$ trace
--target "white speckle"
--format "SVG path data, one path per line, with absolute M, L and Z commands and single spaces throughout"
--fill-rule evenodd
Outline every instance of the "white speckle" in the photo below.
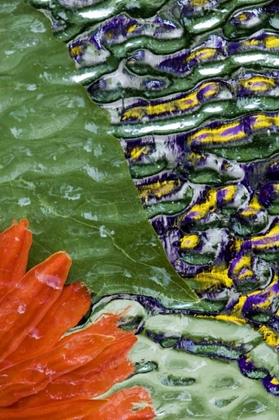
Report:
M 19 242 L 20 239 L 17 237 L 15 237 L 15 241 L 18 242 Z
M 52 376 L 57 372 L 53 370 L 52 370 L 48 368 L 47 368 L 45 373 L 47 374 L 45 375 Z
M 102 19 L 109 16 L 113 13 L 114 10 L 113 7 L 112 7 L 104 9 L 105 8 L 102 8 L 98 9 L 81 11 L 79 14 L 82 18 L 89 19 L 89 20 L 92 19 L 96 20 L 98 19 Z
M 80 108 L 84 108 L 85 106 L 85 102 L 83 98 L 81 97 L 75 97 L 71 99 L 70 99 L 67 105 L 67 108 L 76 108 L 76 107 Z M 66 77 L 65 79 L 62 79 L 66 81 L 67 81 Z
M 78 191 L 82 191 L 80 187 L 76 188 L 70 185 L 64 184 L 60 189 L 61 193 L 64 193 L 63 198 L 65 198 L 69 200 L 76 200 L 80 199 L 81 195 L 82 194 Z
M 96 221 L 98 220 L 98 216 L 96 215 L 94 215 L 90 212 L 85 212 L 84 214 L 83 212 L 83 217 L 88 220 Z
M 83 97 L 76 97 L 76 101 L 79 108 L 84 108 L 85 106 L 85 101 Z
M 217 67 L 209 67 L 202 69 L 202 68 L 198 70 L 200 74 L 205 76 L 218 74 L 223 70 L 225 66 L 224 65 L 220 65 Z
M 47 81 L 51 81 L 52 79 L 51 80 L 52 75 L 49 73 L 45 71 L 42 75 L 39 76 L 43 78 Z
M 35 91 L 37 88 L 38 87 L 34 84 L 31 84 L 27 85 L 27 90 L 30 91 Z
M 81 195 L 81 194 L 78 193 L 78 194 L 70 196 L 66 194 L 65 194 L 64 198 L 67 198 L 68 200 L 72 200 L 72 201 L 80 199 Z
M 97 157 L 101 156 L 103 154 L 102 147 L 101 145 L 96 145 L 94 148 L 94 156 Z
M 42 373 L 44 372 L 45 368 L 46 367 L 41 364 L 39 364 L 36 366 L 36 370 Z
M 26 309 L 26 305 L 22 304 L 20 304 L 17 311 L 20 315 L 21 314 L 25 313 Z
M 275 17 L 273 19 L 272 17 L 269 21 L 271 26 L 276 29 L 279 29 L 279 19 Z
M 241 64 L 257 62 L 258 61 L 265 61 L 265 56 L 266 55 L 258 53 L 260 54 L 253 54 L 236 56 L 234 57 L 232 56 L 234 61 L 237 63 Z
M 57 14 L 59 17 L 66 21 L 67 21 L 68 18 L 65 11 L 59 11 Z
M 61 278 L 58 276 L 47 274 L 40 273 L 38 270 L 35 274 L 39 282 L 46 284 L 52 288 L 57 290 L 61 288 Z
M 126 270 L 124 272 L 125 277 L 130 278 L 132 277 L 132 274 Z
M 93 167 L 91 167 L 88 165 L 87 164 L 84 168 L 89 176 L 95 181 L 97 182 L 102 181 L 105 177 L 105 173 L 98 171 L 98 169 Z
M 17 138 L 22 134 L 23 130 L 21 129 L 17 129 L 16 127 L 12 127 L 10 130 L 14 137 Z
M 94 78 L 95 75 L 96 77 L 97 71 L 92 71 L 90 72 L 84 73 L 80 75 L 76 75 L 72 76 L 72 80 L 77 83 L 83 82 L 85 80 Z
M 22 197 L 24 198 L 20 198 L 18 201 L 18 204 L 21 206 L 25 206 L 30 204 L 31 202 L 31 200 L 27 197 Z
M 34 329 L 30 331 L 28 335 L 33 338 L 37 340 L 41 338 L 42 336 L 37 328 L 34 328 Z
M 42 164 L 38 164 L 37 167 L 38 167 L 40 171 L 42 171 L 46 169 L 46 168 L 47 167 Z
M 10 55 L 15 53 L 15 51 L 13 50 L 6 50 L 5 53 L 6 55 Z
M 91 152 L 92 150 L 92 138 L 88 138 L 85 145 L 84 145 L 83 149 L 88 152 Z
M 205 112 L 210 113 L 215 113 L 220 112 L 224 109 L 220 106 L 208 106 L 207 108 L 206 106 Z
M 107 233 L 106 228 L 103 224 L 102 226 L 100 226 L 99 230 L 100 232 L 100 236 L 103 237 L 107 237 Z
M 198 31 L 211 28 L 218 23 L 219 23 L 220 20 L 217 18 L 212 18 L 205 21 L 203 21 L 193 26 L 193 28 L 195 31 L 200 30 Z
M 46 31 L 46 30 L 42 22 L 36 21 L 30 26 L 30 31 L 34 33 L 42 33 Z
M 91 132 L 95 134 L 97 133 L 98 129 L 96 125 L 97 124 L 91 123 L 87 123 L 86 122 L 85 127 L 86 130 Z

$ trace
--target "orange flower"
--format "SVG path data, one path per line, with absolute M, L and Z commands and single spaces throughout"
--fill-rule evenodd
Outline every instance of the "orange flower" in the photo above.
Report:
M 88 327 L 81 327 L 69 334 L 65 334 L 69 329 L 74 327 L 89 309 L 91 301 L 90 294 L 86 287 L 79 282 L 64 286 L 72 260 L 65 252 L 58 252 L 25 274 L 29 250 L 32 242 L 32 233 L 27 230 L 28 221 L 23 219 L 0 234 L 0 419 L 13 419 L 68 420 L 75 419 L 130 420 L 155 418 L 149 393 L 141 387 L 134 387 L 117 392 L 104 399 L 94 399 L 106 392 L 115 384 L 125 379 L 134 373 L 134 366 L 127 357 L 128 353 L 137 340 L 133 332 L 126 332 L 118 326 L 122 315 L 104 314 Z

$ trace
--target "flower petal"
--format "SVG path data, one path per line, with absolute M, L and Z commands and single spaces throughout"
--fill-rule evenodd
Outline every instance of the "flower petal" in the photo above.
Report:
M 119 327 L 121 321 L 124 317 L 128 309 L 127 307 L 125 310 L 119 313 L 102 313 L 92 324 L 87 327 L 87 330 L 95 334 L 104 334 L 108 335 L 113 336 L 117 339 L 121 339 L 122 338 L 127 337 L 127 334 L 134 335 L 134 331 L 128 332 L 123 329 Z
M 29 271 L 22 279 L 17 286 L 10 290 L 0 301 L 0 361 L 2 361 L 17 348 L 21 342 L 34 327 L 38 324 L 49 309 L 61 294 L 71 263 L 70 257 L 64 252 L 58 252 L 50 257 L 46 260 Z
M 98 335 L 94 335 L 84 330 L 78 333 L 72 334 L 66 337 L 59 342 L 61 344 L 46 352 L 34 358 L 18 363 L 0 371 L 0 407 L 4 407 L 13 404 L 21 398 L 37 393 L 46 387 L 50 382 L 63 375 L 85 364 L 90 362 L 110 343 L 114 340 L 113 337 Z
M 77 420 L 75 419 L 83 420 L 87 419 L 92 418 L 98 414 L 99 410 L 106 402 L 106 400 L 82 400 L 78 402 L 78 404 L 74 401 L 56 402 L 56 403 L 43 406 L 39 407 L 33 407 L 23 411 L 13 408 L 0 408 L 0 418 L 7 420 L 39 420 L 64 420 L 62 419 L 71 420 Z
M 137 420 L 154 419 L 156 416 L 151 406 L 152 402 L 151 398 L 147 390 L 141 387 L 135 386 L 135 387 L 124 389 L 115 393 L 108 398 L 108 402 L 98 410 L 100 418 L 103 420 Z M 89 419 L 94 420 L 97 419 L 93 415 Z
M 28 253 L 32 242 L 32 233 L 27 228 L 29 223 L 27 219 L 23 219 L 18 223 L 14 222 L 14 224 L 0 234 L 0 298 L 18 283 L 22 278 L 25 275 L 28 257 Z
M 0 369 L 7 367 L 17 362 L 32 358 L 51 349 L 68 329 L 73 328 L 87 312 L 90 306 L 91 301 L 91 297 L 87 287 L 80 283 L 74 283 L 64 287 L 61 294 L 45 315 L 38 325 L 34 327 L 19 345 L 17 349 L 4 361 L 0 365 Z
M 51 396 L 56 395 L 63 394 L 63 398 L 93 398 L 106 392 L 115 384 L 125 379 L 134 373 L 135 369 L 134 365 L 127 357 L 129 352 L 137 341 L 137 337 L 133 336 L 113 343 L 103 350 L 92 362 L 85 365 L 78 369 L 58 378 L 47 387 L 47 391 Z
M 42 405 L 53 403 L 60 400 L 93 398 L 106 392 L 115 384 L 125 379 L 134 373 L 135 368 L 132 362 L 127 359 L 127 354 L 138 339 L 133 336 L 113 343 L 107 347 L 91 362 L 83 366 L 60 377 L 52 382 L 44 389 L 38 393 L 22 399 L 17 403 L 17 407 L 21 409 L 26 409 L 30 407 L 38 407 Z

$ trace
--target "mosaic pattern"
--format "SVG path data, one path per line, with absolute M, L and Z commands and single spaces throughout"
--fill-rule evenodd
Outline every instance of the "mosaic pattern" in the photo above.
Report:
M 112 126 L 111 132 L 120 139 L 131 173 L 151 222 L 163 244 L 170 261 L 181 276 L 186 278 L 204 302 L 204 316 L 252 326 L 277 357 L 279 342 L 279 312 L 278 303 L 279 287 L 277 258 L 279 251 L 279 109 L 278 104 L 279 88 L 279 7 L 277 1 L 266 2 L 254 1 L 247 6 L 247 1 L 190 0 L 147 3 L 143 0 L 136 3 L 88 0 L 46 1 L 32 0 L 32 4 L 43 11 L 51 19 L 54 33 L 68 44 L 69 52 L 78 67 L 74 79 L 84 84 L 91 98 L 110 113 Z M 264 387 L 276 396 L 279 392 L 278 377 L 261 362 L 256 365 L 250 356 L 252 348 L 238 343 L 233 345 L 217 341 L 209 341 L 180 335 L 171 346 L 177 350 L 212 357 L 223 358 L 237 361 L 241 372 L 247 377 L 261 380 Z M 152 332 L 148 337 L 162 345 L 163 337 Z M 149 311 L 157 303 L 148 302 Z M 198 312 L 192 311 L 190 315 L 201 316 Z

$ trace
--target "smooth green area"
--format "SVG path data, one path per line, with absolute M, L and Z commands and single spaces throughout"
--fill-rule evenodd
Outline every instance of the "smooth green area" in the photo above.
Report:
M 72 80 L 75 70 L 65 45 L 53 37 L 49 22 L 42 14 L 18 0 L 1 2 L 0 15 L 1 48 L 0 53 L 0 108 L 1 112 L 0 161 L 0 228 L 4 229 L 11 224 L 12 219 L 28 218 L 34 237 L 30 258 L 31 267 L 54 252 L 65 248 L 73 260 L 69 281 L 83 280 L 99 297 L 109 294 L 122 293 L 141 294 L 157 297 L 165 306 L 180 305 L 197 300 L 194 293 L 182 278 L 178 276 L 168 261 L 161 245 L 143 210 L 118 141 L 108 134 L 109 122 L 107 114 L 91 102 L 83 88 Z

